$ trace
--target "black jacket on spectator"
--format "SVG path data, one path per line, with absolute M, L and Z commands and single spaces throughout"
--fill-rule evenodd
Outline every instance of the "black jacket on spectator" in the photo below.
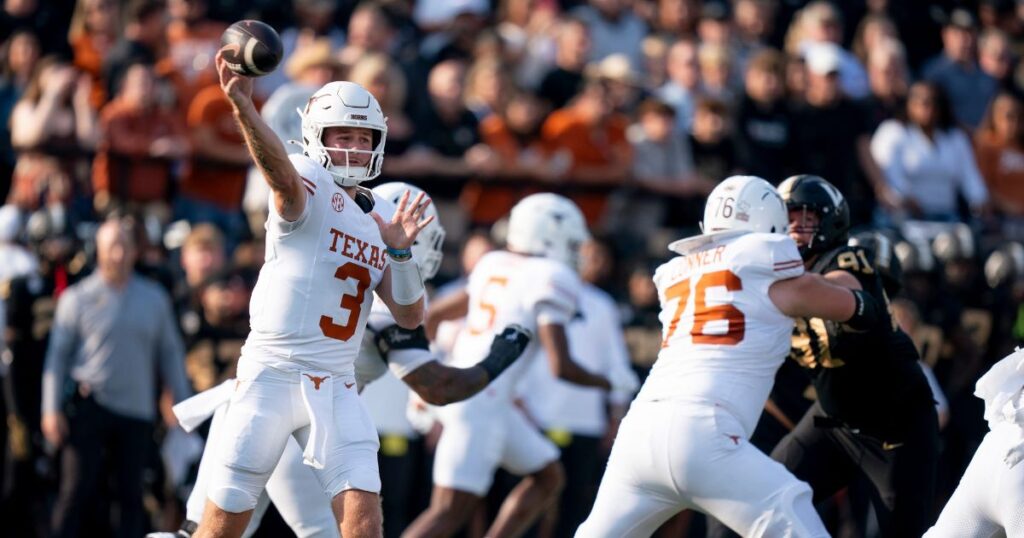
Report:
M 736 166 L 745 173 L 763 178 L 776 185 L 791 174 L 798 172 L 792 168 L 791 141 L 793 135 L 792 116 L 787 104 L 780 100 L 772 107 L 765 109 L 745 95 L 737 107 L 735 123 Z
M 873 193 L 860 166 L 857 154 L 857 139 L 862 136 L 871 136 L 871 127 L 861 105 L 847 98 L 843 98 L 828 108 L 821 108 L 802 103 L 794 107 L 793 123 L 794 129 L 791 149 L 800 159 L 800 173 L 818 175 L 826 179 L 845 195 L 851 206 L 852 221 L 855 225 L 866 221 L 870 218 L 874 202 Z
M 545 75 L 537 92 L 539 96 L 549 101 L 554 109 L 558 109 L 567 105 L 570 100 L 578 94 L 583 82 L 583 77 L 582 73 L 569 71 L 560 67 L 556 67 Z

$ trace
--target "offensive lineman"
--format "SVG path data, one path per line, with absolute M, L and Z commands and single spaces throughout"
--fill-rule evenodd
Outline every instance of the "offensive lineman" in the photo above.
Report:
M 223 446 L 211 473 L 207 505 L 195 536 L 204 538 L 241 536 L 263 489 L 292 436 L 303 446 L 303 462 L 313 468 L 323 489 L 331 498 L 332 511 L 345 538 L 381 536 L 380 481 L 377 465 L 378 438 L 355 387 L 354 366 L 373 299 L 367 292 L 375 291 L 402 328 L 414 329 L 422 323 L 424 287 L 409 247 L 432 218 L 421 219 L 426 207 L 422 193 L 408 205 L 408 194 L 402 198 L 389 223 L 372 211 L 373 199 L 359 184 L 380 174 L 387 131 L 386 120 L 375 98 L 361 86 L 348 82 L 329 82 L 311 97 L 302 116 L 303 154 L 289 156 L 273 131 L 262 121 L 252 101 L 252 79 L 231 73 L 220 53 L 215 58 L 222 88 L 229 99 L 252 157 L 272 190 L 267 227 L 266 259 L 250 301 L 251 331 L 239 359 L 236 383 L 224 421 Z
M 977 383 L 975 395 L 985 401 L 985 417 L 991 430 L 983 439 L 956 489 L 933 527 L 925 533 L 924 538 L 988 538 L 994 536 L 1024 537 L 1024 465 L 1019 465 L 1024 458 L 1024 351 L 1019 349 L 993 366 Z
M 409 385 L 424 400 L 437 406 L 464 399 L 477 393 L 521 355 L 531 337 L 528 333 L 514 326 L 507 327 L 493 340 L 490 354 L 471 368 L 454 368 L 441 365 L 430 351 L 422 327 L 411 331 L 398 326 L 385 305 L 375 299 L 355 367 L 357 384 L 360 389 L 381 376 L 390 368 L 394 375 Z M 250 536 L 257 530 L 270 501 L 274 503 L 282 517 L 299 538 L 338 537 L 338 530 L 329 506 L 330 499 L 321 491 L 311 468 L 302 464 L 301 450 L 295 441 L 290 439 L 282 457 L 267 483 L 265 494 L 261 495 L 243 536 Z M 195 486 L 188 499 L 186 519 L 177 533 L 151 533 L 148 538 L 190 538 L 202 516 L 214 454 L 220 442 L 224 416 L 232 379 L 174 407 L 182 426 L 191 431 L 213 414 L 213 418 Z M 445 231 L 435 218 L 419 235 L 410 248 L 424 281 L 433 277 L 440 267 Z M 373 189 L 374 197 L 396 202 L 407 191 L 414 197 L 422 191 L 414 186 L 398 182 L 379 185 Z M 427 207 L 424 217 L 437 216 L 433 205 Z
M 820 277 L 805 274 L 795 242 L 784 234 L 787 227 L 786 209 L 775 188 L 761 178 L 736 175 L 723 181 L 709 196 L 703 220 L 703 234 L 675 242 L 668 247 L 679 255 L 657 269 L 654 277 L 662 307 L 663 342 L 661 352 L 647 380 L 621 424 L 592 512 L 577 532 L 577 537 L 647 537 L 676 512 L 689 508 L 710 514 L 744 536 L 824 537 L 828 535 L 811 502 L 811 489 L 748 442 L 788 349 L 793 316 L 817 315 L 865 328 L 875 324 L 884 314 L 882 306 L 861 292 L 832 285 Z
M 797 321 L 790 357 L 809 370 L 818 398 L 792 431 L 773 450 L 771 456 L 813 487 L 815 502 L 828 498 L 862 473 L 874 487 L 872 498 L 882 536 L 901 537 L 920 536 L 929 525 L 938 453 L 938 422 L 931 390 L 918 362 L 918 353 L 911 340 L 885 312 L 884 321 L 864 331 L 809 316 Z M 789 210 L 790 236 L 796 241 L 808 272 L 820 274 L 840 286 L 863 291 L 881 304 L 889 305 L 882 281 L 862 246 L 848 246 L 849 207 L 839 190 L 819 176 L 801 175 L 786 179 L 778 188 Z
M 509 323 L 518 323 L 533 331 L 548 357 L 554 375 L 575 384 L 627 391 L 633 390 L 638 382 L 629 369 L 609 371 L 611 379 L 585 371 L 570 358 L 565 327 L 577 312 L 580 281 L 576 271 L 579 247 L 589 236 L 581 211 L 568 198 L 544 192 L 523 198 L 510 212 L 507 249 L 489 252 L 475 265 L 466 288 L 436 301 L 428 313 L 427 332 L 432 335 L 439 321 L 466 317 L 466 327 L 458 336 L 449 365 L 466 366 L 476 363 L 485 352 L 495 330 Z M 516 386 L 540 347 L 531 345 L 519 361 L 485 391 L 465 401 L 437 410 L 443 429 L 435 454 L 433 476 L 434 486 L 430 506 L 407 528 L 404 537 L 451 536 L 465 524 L 491 485 L 495 470 L 500 466 L 513 473 L 526 476 L 508 496 L 486 535 L 495 538 L 520 535 L 559 494 L 565 480 L 555 445 L 530 424 L 513 403 Z

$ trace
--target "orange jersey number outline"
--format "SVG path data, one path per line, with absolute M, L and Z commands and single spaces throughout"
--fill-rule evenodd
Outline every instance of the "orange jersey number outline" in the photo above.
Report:
M 335 323 L 332 317 L 325 315 L 321 316 L 319 324 L 322 332 L 326 337 L 338 340 L 345 341 L 352 337 L 355 332 L 361 313 L 361 309 L 365 294 L 371 282 L 371 276 L 368 268 L 349 262 L 338 267 L 334 276 L 340 280 L 355 279 L 357 283 L 355 294 L 342 294 L 340 308 L 350 310 L 348 321 L 343 325 Z
M 723 345 L 737 345 L 743 340 L 745 333 L 745 315 L 732 304 L 706 305 L 707 288 L 720 286 L 729 291 L 742 291 L 742 283 L 739 277 L 727 269 L 704 274 L 697 282 L 694 310 L 694 323 L 690 333 L 694 344 Z M 675 333 L 679 322 L 688 305 L 691 288 L 690 279 L 687 278 L 670 286 L 666 291 L 666 302 L 678 297 L 679 301 L 661 345 L 662 348 L 667 347 L 670 340 Z M 708 322 L 724 320 L 728 323 L 727 333 L 719 335 L 711 335 L 703 333 Z
M 488 292 L 494 285 L 503 288 L 508 284 L 508 277 L 502 276 L 491 276 L 485 284 L 482 291 L 481 296 L 477 302 L 477 308 L 487 313 L 488 319 L 484 326 L 469 326 L 469 333 L 472 335 L 478 335 L 483 333 L 492 329 L 493 327 L 497 312 L 496 306 L 491 302 L 488 301 Z

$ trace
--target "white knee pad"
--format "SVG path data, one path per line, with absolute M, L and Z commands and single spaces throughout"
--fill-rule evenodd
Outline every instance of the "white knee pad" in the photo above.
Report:
M 223 468 L 225 480 L 219 482 L 224 485 L 217 487 L 211 485 L 208 494 L 209 499 L 225 512 L 236 513 L 246 512 L 255 508 L 268 478 L 267 474 L 259 474 L 244 470 L 224 466 Z
M 776 495 L 770 509 L 755 521 L 752 527 L 752 536 L 756 538 L 776 538 L 780 537 L 805 538 L 828 537 L 828 534 L 814 508 L 812 500 L 812 490 L 805 482 L 794 480 Z

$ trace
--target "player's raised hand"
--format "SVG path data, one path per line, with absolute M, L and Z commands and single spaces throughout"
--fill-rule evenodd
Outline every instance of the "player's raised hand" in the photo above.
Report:
M 413 243 L 418 234 L 433 220 L 434 216 L 423 218 L 426 207 L 432 202 L 429 198 L 425 200 L 425 193 L 421 191 L 413 201 L 409 203 L 410 192 L 407 190 L 400 199 L 396 210 L 390 221 L 385 221 L 377 212 L 370 212 L 379 227 L 382 239 L 387 247 L 397 250 L 408 249 Z
M 223 57 L 223 49 L 218 51 L 215 57 L 215 63 L 218 73 L 221 87 L 225 94 L 237 108 L 248 105 L 252 105 L 252 92 L 253 86 L 252 79 L 235 73 L 229 69 L 227 62 Z

